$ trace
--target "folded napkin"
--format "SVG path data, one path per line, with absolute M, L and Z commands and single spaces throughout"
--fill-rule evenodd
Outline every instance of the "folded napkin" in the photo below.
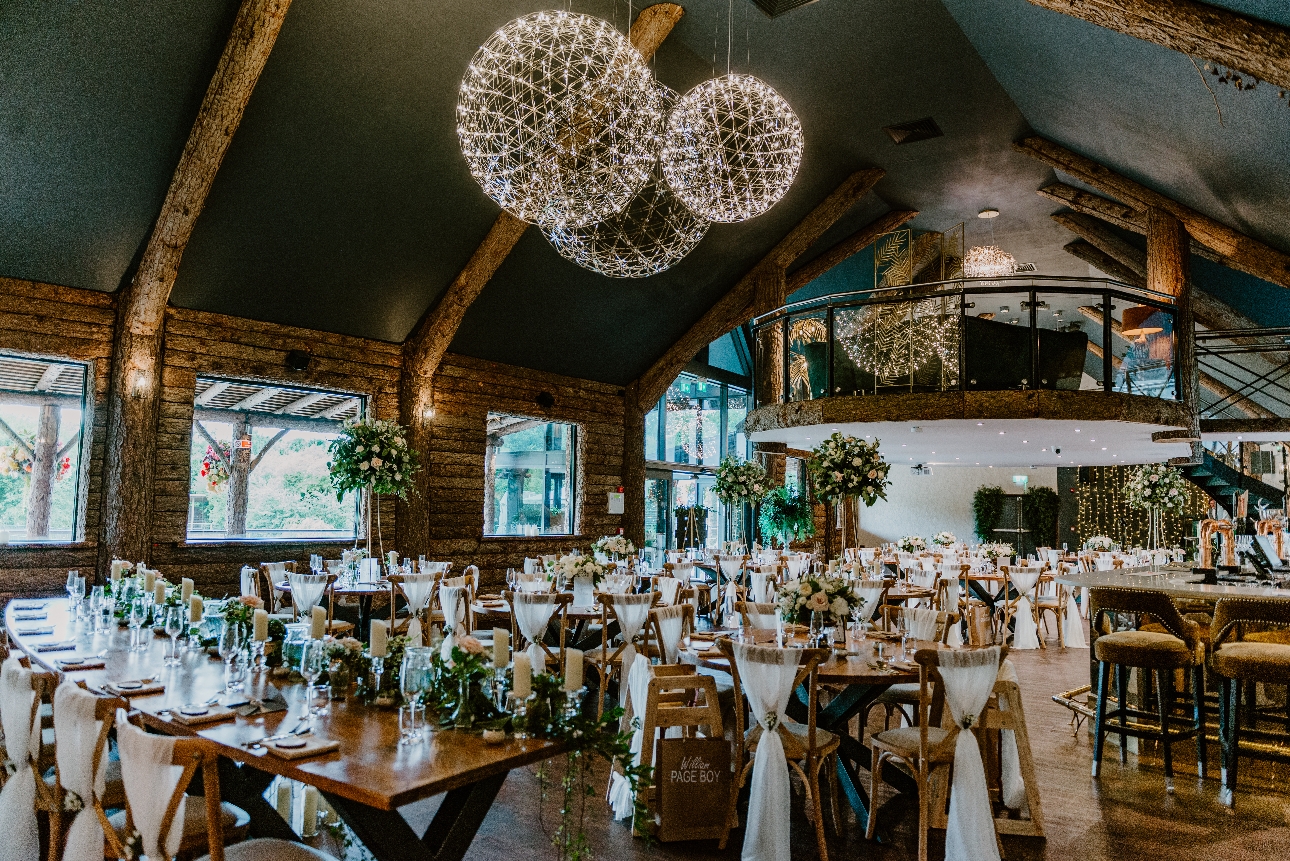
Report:
M 51 625 L 44 627 L 37 627 L 21 628 L 17 629 L 17 633 L 22 636 L 45 636 L 54 634 L 54 629 Z
M 235 718 L 238 713 L 235 709 L 218 704 L 212 705 L 194 704 L 190 706 L 183 706 L 170 710 L 171 720 L 187 725 L 199 725 Z
M 70 651 L 77 648 L 77 644 L 73 641 L 69 642 L 60 642 L 41 644 L 34 647 L 36 652 L 41 652 Z
M 163 683 L 155 681 L 142 682 L 136 681 L 124 681 L 120 682 L 108 682 L 104 687 L 110 692 L 126 698 L 149 696 L 165 692 L 165 687 Z
M 42 610 L 47 607 L 47 602 L 15 602 L 11 605 L 15 611 Z
M 281 693 L 274 689 L 262 700 L 251 700 L 239 706 L 231 706 L 240 716 L 247 717 L 268 714 L 287 710 L 288 706 Z
M 17 621 L 40 621 L 48 619 L 47 612 L 16 612 L 13 618 Z
M 339 740 L 318 738 L 314 736 L 294 736 L 290 738 L 264 744 L 263 749 L 268 753 L 277 757 L 291 760 L 317 756 L 333 752 L 339 748 L 340 744 Z
M 58 659 L 55 662 L 59 669 L 65 671 L 73 671 L 99 669 L 105 667 L 105 660 L 101 658 L 89 657 L 75 658 Z

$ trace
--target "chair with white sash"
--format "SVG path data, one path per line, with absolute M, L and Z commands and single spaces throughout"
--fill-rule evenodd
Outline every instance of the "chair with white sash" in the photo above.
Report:
M 654 593 L 634 594 L 608 593 L 602 592 L 597 596 L 601 607 L 601 627 L 605 634 L 599 646 L 585 652 L 585 658 L 600 680 L 596 714 L 602 714 L 610 680 L 618 680 L 620 704 L 625 702 L 627 691 L 626 678 L 637 655 L 649 656 L 649 611 L 655 599 Z M 618 630 L 613 636 L 608 636 L 615 622 Z
M 736 603 L 735 608 L 741 620 L 743 626 L 763 630 L 774 630 L 777 626 L 778 613 L 776 605 L 770 602 L 762 602 L 742 601 Z
M 50 822 L 50 858 L 65 861 L 100 861 L 104 856 L 106 809 L 125 805 L 119 762 L 108 761 L 108 741 L 117 708 L 127 708 L 126 700 L 116 698 L 97 697 L 74 683 L 65 681 L 55 690 L 53 715 L 56 743 L 56 763 L 50 795 L 53 805 L 48 811 Z
M 203 739 L 150 734 L 129 722 L 124 711 L 117 711 L 116 727 L 128 808 L 120 816 L 121 825 L 137 831 L 143 854 L 151 861 L 173 861 L 179 855 L 191 856 L 205 844 L 210 852 L 201 861 L 337 861 L 332 856 L 298 842 L 271 838 L 258 838 L 226 846 L 224 830 L 217 824 L 228 817 L 220 798 L 218 756 L 216 746 Z M 105 833 L 107 858 L 130 858 L 123 838 L 126 832 L 110 828 Z M 185 792 L 200 768 L 203 781 L 203 796 L 189 797 Z M 190 838 L 193 821 L 201 824 L 205 833 L 196 839 Z
M 414 618 L 420 620 L 423 630 L 427 628 L 430 620 L 424 616 L 430 607 L 438 575 L 429 572 L 395 575 L 391 575 L 387 578 L 391 588 L 390 607 L 390 634 L 405 633 Z M 402 617 L 397 615 L 398 597 L 403 599 L 407 615 Z
M 572 595 L 568 593 L 531 593 L 506 591 L 503 596 L 512 610 L 513 640 L 517 650 L 522 640 L 535 647 L 546 667 L 563 668 L 565 656 L 567 625 L 567 611 L 572 602 Z M 554 651 L 546 642 L 547 633 L 554 619 L 558 629 L 558 644 Z M 534 671 L 543 671 L 535 662 Z M 530 648 L 530 654 L 535 654 L 535 650 Z
M 746 861 L 774 861 L 790 858 L 790 769 L 799 776 L 806 790 L 808 815 L 814 824 L 820 861 L 828 861 L 820 777 L 826 764 L 831 784 L 831 815 L 834 832 L 838 833 L 841 821 L 833 760 L 840 745 L 838 736 L 816 726 L 818 698 L 818 665 L 829 658 L 829 649 L 776 648 L 718 638 L 717 645 L 730 660 L 735 692 L 736 783 L 732 786 L 728 820 L 737 826 L 736 802 L 742 785 L 749 782 L 749 799 L 742 857 Z M 808 695 L 806 724 L 790 720 L 784 712 L 795 688 L 805 685 Z M 725 838 L 718 845 L 724 849 Z
M 659 597 L 659 602 L 666 606 L 671 606 L 678 602 L 683 587 L 679 580 L 668 575 L 657 575 L 652 578 L 652 589 Z
M 957 650 L 921 649 L 914 655 L 920 669 L 918 726 L 889 729 L 872 737 L 874 767 L 871 773 L 870 798 L 877 797 L 884 762 L 890 759 L 903 761 L 913 773 L 918 786 L 919 808 L 918 861 L 928 861 L 928 829 L 945 825 L 947 861 L 999 861 L 1000 852 L 980 748 L 973 732 L 993 693 L 1005 649 L 993 646 L 981 649 Z M 952 767 L 952 777 L 947 818 L 944 811 L 945 779 Z M 872 839 L 876 826 L 876 808 L 870 812 L 866 836 Z M 950 707 L 950 729 L 942 728 L 941 705 Z
M 1044 645 L 1038 634 L 1039 616 L 1035 601 L 1035 591 L 1042 572 L 1041 566 L 1014 566 L 1002 565 L 1001 571 L 1016 594 L 1014 598 L 1006 594 L 1001 607 L 1001 633 L 1005 638 L 1010 627 L 1014 622 L 1012 648 L 1016 650 L 1041 649 Z
M 670 606 L 656 607 L 649 611 L 650 625 L 657 648 L 652 648 L 651 653 L 659 658 L 660 663 L 672 665 L 679 663 L 679 656 L 682 640 L 693 631 L 694 621 L 693 608 L 688 602 Z
M 255 590 L 250 593 L 264 600 L 265 608 L 271 617 L 275 617 L 285 622 L 294 620 L 294 607 L 287 607 L 275 585 L 288 581 L 297 571 L 297 564 L 294 560 L 282 562 L 260 562 L 258 570 L 254 570 L 251 582 Z M 247 594 L 244 583 L 242 591 L 243 595 Z
M 956 614 L 924 608 L 915 608 L 887 605 L 882 608 L 884 630 L 890 631 L 899 630 L 902 625 L 907 626 L 909 638 L 916 641 L 946 643 L 951 631 L 957 631 L 959 620 Z M 867 706 L 861 714 L 860 726 L 862 730 L 867 726 L 871 709 L 881 706 L 884 710 L 884 730 L 889 728 L 892 715 L 899 711 L 909 726 L 916 724 L 919 697 L 919 684 L 911 682 L 891 685 Z
M 6 768 L 11 771 L 0 790 L 0 833 L 3 837 L 0 854 L 4 861 L 39 861 L 40 849 L 37 809 L 49 811 L 55 804 L 54 796 L 41 776 L 39 761 L 42 737 L 40 712 L 42 700 L 54 682 L 53 675 L 34 672 L 15 655 L 10 655 L 0 667 L 0 721 L 3 725 Z

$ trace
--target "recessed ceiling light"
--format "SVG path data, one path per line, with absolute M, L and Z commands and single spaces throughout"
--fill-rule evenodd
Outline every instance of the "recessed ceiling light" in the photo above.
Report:
M 1107 447 L 1103 447 L 1100 449 L 1104 451 L 1107 450 Z
M 1023 440 L 1023 444 L 1028 444 L 1028 440 Z
M 983 422 L 979 422 L 978 421 L 977 426 L 983 426 Z
M 1007 433 L 1004 431 L 998 431 L 999 435 L 1004 435 Z
M 957 460 L 960 460 L 960 458 L 958 457 L 954 458 Z
M 1075 433 L 1079 433 L 1080 431 L 1080 429 L 1075 429 L 1074 431 Z
M 992 219 L 998 217 L 1000 213 L 996 208 L 985 208 L 980 211 L 977 217 L 981 219 Z
M 901 447 L 907 447 L 907 445 L 905 444 L 901 444 Z

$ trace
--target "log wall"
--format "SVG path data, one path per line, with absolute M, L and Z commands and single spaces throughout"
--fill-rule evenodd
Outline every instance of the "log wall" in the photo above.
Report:
M 73 544 L 0 547 L 0 601 L 7 600 L 12 594 L 37 591 L 62 591 L 70 568 L 92 573 L 96 566 L 98 537 L 101 521 L 102 473 L 106 434 L 106 403 L 115 316 L 114 298 L 108 294 L 0 277 L 0 351 L 83 362 L 89 366 L 87 372 L 89 441 L 87 450 L 83 440 L 80 459 L 82 492 L 78 519 L 80 535 Z
M 436 375 L 430 444 L 421 459 L 429 474 L 430 558 L 453 561 L 457 570 L 477 563 L 488 582 L 502 582 L 506 567 L 521 565 L 524 557 L 581 546 L 618 530 L 624 518 L 607 514 L 607 494 L 622 483 L 624 392 L 617 387 L 447 354 Z M 216 596 L 236 590 L 240 565 L 291 559 L 305 561 L 312 552 L 334 557 L 347 542 L 186 541 L 193 402 L 197 375 L 213 375 L 365 394 L 376 417 L 398 420 L 401 345 L 170 307 L 166 312 L 149 562 L 172 581 L 191 576 L 203 592 Z M 109 294 L 0 278 L 0 351 L 87 362 L 93 391 L 89 456 L 83 458 L 82 541 L 45 547 L 0 547 L 0 604 L 14 594 L 61 593 L 68 569 L 94 572 L 101 542 L 101 498 L 107 434 L 106 403 L 115 321 L 115 299 Z M 578 426 L 576 535 L 550 538 L 484 537 L 483 530 L 485 423 L 489 411 L 569 422 Z M 395 549 L 395 502 L 383 499 L 380 518 L 386 550 Z M 285 368 L 286 353 L 297 348 L 312 354 L 308 369 L 298 373 Z M 555 401 L 548 409 L 537 403 L 541 392 Z

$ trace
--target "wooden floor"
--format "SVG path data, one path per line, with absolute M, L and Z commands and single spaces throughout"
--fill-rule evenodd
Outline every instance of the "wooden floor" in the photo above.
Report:
M 1218 804 L 1216 749 L 1211 744 L 1210 779 L 1197 781 L 1193 743 L 1180 741 L 1175 748 L 1176 792 L 1166 796 L 1157 750 L 1150 747 L 1121 767 L 1115 747 L 1109 744 L 1101 778 L 1096 784 L 1090 777 L 1091 743 L 1086 730 L 1074 735 L 1068 711 L 1050 702 L 1051 695 L 1088 682 L 1088 650 L 1013 652 L 1025 700 L 1028 725 L 1035 753 L 1048 835 L 1047 840 L 1004 837 L 1004 856 L 1009 859 L 1055 859 L 1059 861 L 1233 859 L 1268 861 L 1290 857 L 1290 764 L 1243 763 L 1235 813 Z M 512 773 L 468 855 L 472 861 L 494 861 L 554 857 L 538 819 L 538 783 L 531 770 Z M 613 823 L 598 796 L 588 805 L 587 828 L 594 857 L 619 861 L 637 858 L 738 858 L 741 832 L 736 832 L 724 853 L 712 842 L 645 845 L 631 837 L 626 823 Z M 916 841 L 911 821 L 897 827 L 890 846 L 866 842 L 852 819 L 840 837 L 829 837 L 832 858 L 915 859 Z M 813 835 L 801 811 L 801 791 L 794 786 L 793 858 L 810 859 L 817 857 Z M 933 832 L 931 858 L 943 858 L 943 833 Z M 546 807 L 545 825 L 549 832 L 557 818 L 554 797 Z

